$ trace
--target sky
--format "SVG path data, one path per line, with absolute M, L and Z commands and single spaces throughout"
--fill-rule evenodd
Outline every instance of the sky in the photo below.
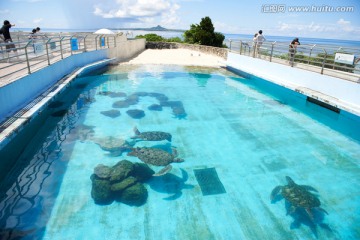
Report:
M 159 25 L 166 28 L 188 30 L 191 24 L 199 24 L 201 19 L 207 16 L 211 18 L 216 31 L 225 34 L 253 34 L 261 29 L 265 35 L 277 36 L 326 38 L 333 39 L 360 40 L 360 0 L 275 0 L 155 0 L 0 0 L 0 15 L 4 20 L 8 20 L 17 26 L 12 28 L 13 32 L 17 28 L 33 28 L 37 27 L 59 29 L 84 29 L 152 27 Z

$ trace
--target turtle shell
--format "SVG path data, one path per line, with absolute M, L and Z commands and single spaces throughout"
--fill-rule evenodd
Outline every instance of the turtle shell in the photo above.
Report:
M 99 138 L 94 138 L 93 141 L 103 149 L 103 150 L 112 152 L 113 151 L 121 150 L 123 148 L 127 146 L 127 142 L 125 140 L 118 138 L 117 138 L 110 136 L 111 137 Z
M 293 185 L 295 186 L 284 186 L 281 193 L 284 198 L 288 201 L 294 206 L 297 207 L 310 208 L 319 207 L 320 205 L 320 200 L 313 194 L 304 188 L 298 185 Z
M 174 158 L 175 157 L 171 154 L 161 149 L 153 148 L 135 148 L 137 149 L 133 149 L 133 151 L 129 153 L 129 155 L 138 157 L 139 159 L 145 163 L 157 166 L 165 166 L 173 162 Z
M 135 137 L 148 141 L 157 141 L 166 140 L 171 141 L 172 136 L 171 135 L 171 134 L 165 132 L 155 131 L 150 131 L 148 132 L 144 132 L 137 136 Z

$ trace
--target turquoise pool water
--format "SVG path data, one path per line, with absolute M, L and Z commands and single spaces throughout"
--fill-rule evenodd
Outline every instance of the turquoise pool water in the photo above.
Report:
M 0 191 L 0 234 L 5 240 L 20 237 L 27 239 L 230 239 L 360 239 L 360 165 L 360 142 L 328 126 L 337 126 L 339 117 L 335 113 L 306 102 L 305 98 L 285 90 L 274 89 L 221 69 L 150 65 L 146 66 L 117 66 L 96 74 L 80 77 L 73 82 L 71 88 L 30 124 L 28 129 L 9 147 L 4 149 L 1 156 L 13 156 L 16 163 L 8 173 L 2 173 L 3 178 Z M 98 139 L 114 138 L 128 140 L 134 136 L 134 126 L 141 131 L 161 131 L 171 133 L 173 141 L 137 141 L 134 147 L 155 147 L 169 151 L 173 147 L 184 162 L 172 163 L 172 170 L 164 176 L 153 177 L 144 184 L 148 192 L 146 203 L 139 206 L 132 206 L 116 201 L 106 204 L 95 204 L 91 195 L 92 187 L 91 175 L 98 164 L 112 166 L 124 159 L 134 162 L 141 162 L 139 158 L 122 153 L 111 153 L 100 147 Z M 286 176 L 290 176 L 297 184 L 311 186 L 317 190 L 321 206 L 329 215 L 315 209 L 313 222 L 302 209 L 287 214 L 290 208 L 284 199 L 277 197 L 274 202 L 270 202 L 270 193 L 277 185 L 286 185 Z M 133 118 L 126 112 L 131 109 L 142 110 Z M 130 96 L 136 99 L 126 106 L 123 100 Z M 15 142 L 27 142 L 22 149 Z M 155 172 L 163 168 L 151 166 Z M 203 172 L 207 173 L 205 177 L 198 176 Z

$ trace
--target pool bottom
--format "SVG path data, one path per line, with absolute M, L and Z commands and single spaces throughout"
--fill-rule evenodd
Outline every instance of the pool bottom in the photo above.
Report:
M 41 143 L 36 155 L 23 157 L 42 162 L 47 166 L 51 163 L 64 164 L 63 168 L 54 166 L 50 169 L 32 164 L 16 183 L 22 185 L 31 176 L 33 183 L 20 188 L 32 190 L 18 195 L 23 199 L 33 194 L 38 189 L 42 191 L 36 197 L 43 221 L 48 218 L 43 239 L 76 239 L 86 237 L 94 239 L 103 238 L 105 230 L 107 239 L 242 239 L 350 238 L 358 235 L 355 228 L 351 228 L 345 219 L 349 219 L 356 208 L 358 194 L 356 177 L 359 172 L 356 164 L 358 144 L 279 100 L 265 95 L 254 87 L 241 83 L 248 80 L 231 75 L 223 75 L 215 70 L 211 75 L 169 71 L 144 73 L 143 68 L 130 70 L 125 76 L 113 70 L 114 76 L 87 77 L 89 84 L 83 88 L 82 97 L 72 105 L 71 109 L 59 122 L 47 142 Z M 140 159 L 126 155 L 114 156 L 103 150 L 91 139 L 75 137 L 80 133 L 83 137 L 92 129 L 96 138 L 110 136 L 128 139 L 134 136 L 134 125 L 141 131 L 164 131 L 172 134 L 172 143 L 139 141 L 136 146 L 176 148 L 181 158 L 186 160 L 182 163 L 172 163 L 173 170 L 164 176 L 153 178 L 145 184 L 150 196 L 142 207 L 134 207 L 116 202 L 106 206 L 96 205 L 91 197 L 91 175 L 98 164 L 112 166 L 123 159 L 140 163 Z M 320 215 L 316 227 L 312 227 L 303 215 L 286 215 L 285 201 L 270 203 L 270 193 L 275 186 L 286 184 L 286 175 L 291 176 L 298 184 L 311 185 L 317 189 L 323 206 L 330 214 L 326 216 Z M 134 93 L 162 93 L 172 100 L 182 102 L 187 114 L 186 118 L 176 118 L 170 107 L 160 111 L 152 111 L 146 108 L 158 101 L 151 97 L 141 97 L 135 107 L 144 110 L 145 118 L 135 120 L 125 113 L 114 119 L 103 115 L 101 111 L 111 109 L 113 103 L 120 100 L 104 95 L 104 91 L 125 92 L 129 97 Z M 193 170 L 214 168 L 227 193 L 204 196 Z M 20 219 L 20 226 L 26 226 L 26 219 L 34 219 L 35 208 L 30 208 L 28 218 L 25 213 L 28 205 L 19 203 L 11 213 L 16 217 L 7 218 L 7 226 L 13 226 L 11 221 Z M 11 195 L 18 188 L 15 186 L 7 192 Z M 331 230 L 323 228 L 321 224 L 328 224 Z M 123 114 L 129 109 L 119 109 Z M 50 193 L 55 186 L 57 193 Z M 333 115 L 324 115 L 331 120 Z M 354 182 L 349 185 L 349 178 Z
M 229 66 L 226 68 L 232 72 L 238 74 L 246 79 L 243 83 L 252 86 L 273 97 L 282 103 L 287 104 L 297 109 L 303 113 L 309 115 L 309 116 L 339 132 L 356 140 L 356 141 L 360 141 L 360 120 L 360 116 L 358 116 L 345 110 L 339 108 L 330 104 L 314 98 L 316 96 L 308 96 L 303 93 L 298 92 L 276 84 L 268 80 L 263 79 L 234 68 Z

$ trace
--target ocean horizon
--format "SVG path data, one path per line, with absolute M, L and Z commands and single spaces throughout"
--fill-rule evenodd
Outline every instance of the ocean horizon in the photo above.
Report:
M 264 32 L 264 36 L 266 39 L 266 41 L 277 42 L 291 42 L 297 36 L 302 44 L 333 45 L 341 47 L 354 48 L 360 48 L 360 40 L 336 39 L 319 38 L 309 37 L 303 37 L 295 35 L 293 36 L 278 36 L 268 35 Z M 175 31 L 154 31 L 123 29 L 120 30 L 112 29 L 114 31 L 128 33 L 131 38 L 141 35 L 152 33 L 159 35 L 165 38 L 171 38 L 176 37 L 183 38 L 183 32 Z M 43 28 L 40 30 L 44 33 L 56 32 L 61 33 L 67 33 L 79 32 L 92 33 L 99 29 L 61 29 Z M 232 40 L 248 39 L 246 40 L 253 39 L 253 34 L 231 34 L 223 33 L 225 37 L 225 42 Z M 13 28 L 13 32 L 26 32 L 30 33 L 32 29 L 30 28 Z

